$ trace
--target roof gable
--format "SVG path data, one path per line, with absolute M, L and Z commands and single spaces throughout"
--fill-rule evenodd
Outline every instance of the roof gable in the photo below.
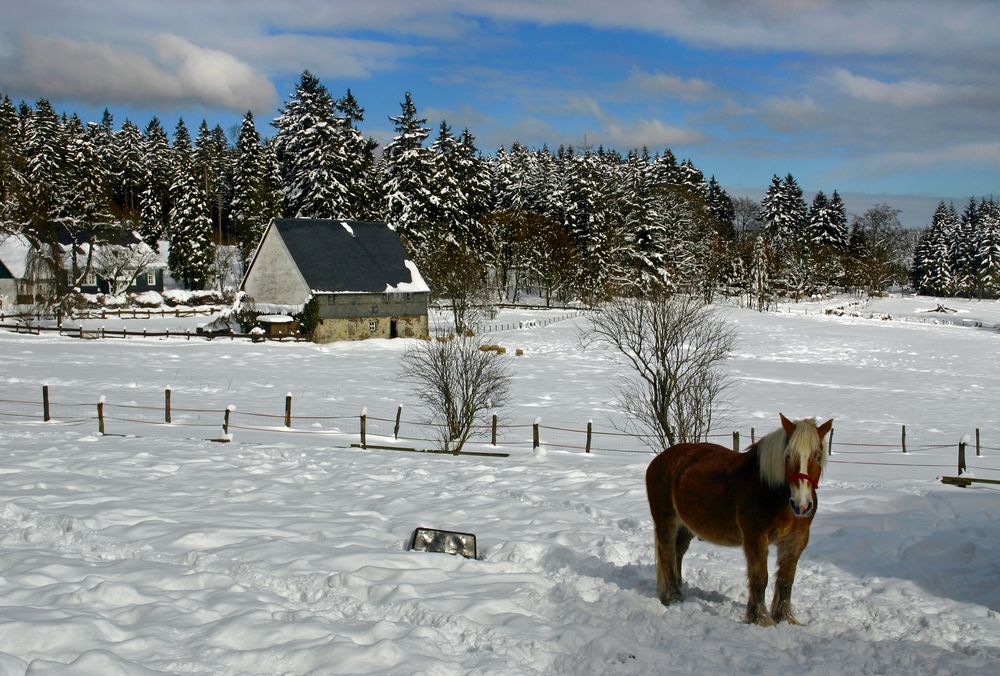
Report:
M 424 291 L 428 290 L 412 262 L 410 262 L 396 232 L 382 222 L 315 219 L 274 219 L 274 226 L 310 289 L 317 292 L 357 292 L 380 293 L 401 287 L 410 291 Z

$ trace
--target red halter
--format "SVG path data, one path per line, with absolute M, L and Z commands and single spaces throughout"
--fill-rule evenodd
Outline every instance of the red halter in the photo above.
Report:
M 809 474 L 798 472 L 800 473 L 793 473 L 789 472 L 787 478 L 787 483 L 791 485 L 794 481 L 803 480 L 810 484 L 813 489 L 814 490 L 818 489 L 818 480 L 813 479 Z

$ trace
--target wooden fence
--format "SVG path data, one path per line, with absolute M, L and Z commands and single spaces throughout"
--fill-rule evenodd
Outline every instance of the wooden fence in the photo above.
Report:
M 18 324 L 0 324 L 0 329 L 5 329 L 16 334 L 37 335 L 44 333 L 55 333 L 61 336 L 86 339 L 165 338 L 177 338 L 189 340 L 193 338 L 210 340 L 217 339 L 245 339 L 257 342 L 267 340 L 306 342 L 310 339 L 303 336 L 289 336 L 275 337 L 264 334 L 238 333 L 231 330 L 224 332 L 193 332 L 189 329 L 182 331 L 172 331 L 165 329 L 160 331 L 117 329 L 76 327 L 48 326 L 16 323 Z
M 451 452 L 445 447 L 443 426 L 423 421 L 403 418 L 403 406 L 399 405 L 391 417 L 371 416 L 366 407 L 356 414 L 329 415 L 294 411 L 292 393 L 286 394 L 281 406 L 269 411 L 243 410 L 235 405 L 179 406 L 170 387 L 164 388 L 160 402 L 136 403 L 111 403 L 103 396 L 89 402 L 52 400 L 49 385 L 41 385 L 41 399 L 0 398 L 0 425 L 33 424 L 78 425 L 93 424 L 100 434 L 112 434 L 131 425 L 188 427 L 217 430 L 213 440 L 229 441 L 236 430 L 272 434 L 309 435 L 365 448 L 435 452 Z M 540 447 L 586 453 L 651 455 L 658 446 L 655 437 L 612 430 L 595 430 L 592 420 L 579 427 L 544 425 L 539 418 L 524 424 L 503 423 L 495 413 L 488 424 L 474 425 L 471 448 L 491 447 L 484 455 L 508 455 L 505 451 Z M 883 443 L 834 441 L 832 431 L 830 445 L 831 462 L 956 469 L 959 477 L 972 469 L 996 472 L 1000 469 L 968 465 L 968 456 L 982 457 L 984 451 L 1000 451 L 1000 447 L 986 446 L 977 427 L 974 441 L 968 436 L 957 443 L 957 463 L 950 464 L 924 464 L 912 461 L 928 451 L 939 455 L 956 444 L 913 444 L 903 425 L 898 439 Z M 737 450 L 756 441 L 756 429 L 751 427 L 748 436 L 738 431 L 710 433 L 709 438 Z M 840 458 L 857 453 L 904 456 L 914 459 L 905 462 L 857 461 Z M 483 455 L 483 451 L 463 450 L 462 454 Z

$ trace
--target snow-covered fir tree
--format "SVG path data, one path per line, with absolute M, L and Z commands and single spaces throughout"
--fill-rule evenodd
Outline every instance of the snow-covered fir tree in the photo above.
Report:
M 135 124 L 126 119 L 119 132 L 115 133 L 112 147 L 115 159 L 113 164 L 109 169 L 111 174 L 112 192 L 121 214 L 136 227 L 140 220 L 140 197 L 144 184 L 143 147 L 142 134 Z
M 268 151 L 260 142 L 260 137 L 255 125 L 252 113 L 248 111 L 244 117 L 238 137 L 233 172 L 231 215 L 237 238 L 242 262 L 245 266 L 255 250 L 264 231 L 270 220 L 280 214 L 280 200 L 268 164 Z
M 432 219 L 435 196 L 432 191 L 432 179 L 435 171 L 433 153 L 423 145 L 429 134 L 426 118 L 419 117 L 410 92 L 406 92 L 400 105 L 401 111 L 399 116 L 390 116 L 396 135 L 384 150 L 381 170 L 385 196 L 382 213 L 384 219 L 397 230 L 415 256 L 420 258 L 435 241 L 435 225 Z
M 210 280 L 215 253 L 212 222 L 208 215 L 209 208 L 201 181 L 193 174 L 191 164 L 182 160 L 177 164 L 173 182 L 171 186 L 172 206 L 170 213 L 170 246 L 168 263 L 172 276 L 190 289 L 204 289 Z
M 141 205 L 139 230 L 143 240 L 152 248 L 157 249 L 165 233 L 169 204 L 169 191 L 172 180 L 171 157 L 168 138 L 158 118 L 154 116 L 146 126 L 142 145 L 143 185 L 140 201 Z
M 275 149 L 281 169 L 283 188 L 283 212 L 286 217 L 325 218 L 353 218 L 354 212 L 348 174 L 350 165 L 347 156 L 346 132 L 349 127 L 345 119 L 336 117 L 335 102 L 318 78 L 308 71 L 304 71 L 292 96 L 282 108 L 279 115 L 272 123 L 278 130 L 275 136 Z

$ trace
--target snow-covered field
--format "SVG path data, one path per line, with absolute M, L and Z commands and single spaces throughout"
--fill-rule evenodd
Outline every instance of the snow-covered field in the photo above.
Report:
M 432 455 L 351 448 L 361 408 L 390 419 L 399 405 L 415 420 L 414 396 L 398 379 L 403 340 L 326 345 L 162 339 L 86 340 L 0 333 L 0 613 L 0 674 L 328 674 L 995 673 L 1000 657 L 1000 491 L 982 483 L 966 489 L 942 485 L 936 477 L 955 474 L 956 442 L 980 428 L 984 456 L 968 453 L 971 473 L 1000 480 L 999 330 L 901 320 L 937 305 L 933 298 L 874 300 L 864 312 L 893 314 L 893 321 L 822 314 L 828 303 L 786 305 L 778 315 L 726 310 L 741 338 L 728 368 L 735 379 L 730 410 L 718 433 L 763 434 L 777 425 L 777 416 L 835 418 L 834 454 L 820 487 L 820 506 L 792 595 L 803 626 L 763 628 L 741 624 L 745 590 L 742 552 L 695 542 L 685 560 L 685 602 L 665 609 L 656 601 L 651 528 L 642 482 L 649 454 L 561 450 L 570 429 L 614 430 L 615 384 L 622 371 L 609 353 L 582 349 L 576 337 L 582 317 L 540 325 L 566 311 L 506 311 L 509 326 L 533 319 L 541 326 L 497 332 L 490 340 L 506 346 L 514 380 L 513 403 L 501 416 L 527 438 L 535 416 L 546 426 L 539 451 L 520 441 L 500 447 L 510 458 Z M 220 410 L 282 412 L 286 391 L 294 395 L 296 415 L 345 416 L 297 421 L 292 433 L 235 430 L 232 444 L 217 443 Z M 162 406 L 164 386 L 171 386 L 174 405 L 214 411 L 179 415 L 171 427 L 109 419 L 107 436 L 98 436 L 92 403 Z M 405 551 L 416 526 L 474 532 L 478 538 L 479 560 Z M 54 404 L 56 424 L 20 417 L 39 408 L 10 401 L 39 401 L 41 383 L 48 383 Z M 945 304 L 991 324 L 1000 320 L 1000 304 L 950 301 Z M 910 454 L 898 446 L 905 423 Z M 204 320 L 174 320 L 180 330 Z

